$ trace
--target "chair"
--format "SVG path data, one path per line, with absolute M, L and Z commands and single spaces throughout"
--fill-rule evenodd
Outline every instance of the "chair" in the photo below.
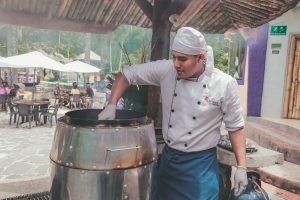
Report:
M 81 108 L 81 99 L 80 94 L 73 94 L 73 96 L 70 102 L 70 109 L 72 109 L 73 105 L 74 102 L 76 107 L 79 107 L 80 110 Z
M 92 108 L 93 104 L 93 97 L 87 97 L 85 100 L 85 105 L 84 106 L 89 109 Z
M 38 117 L 39 113 L 46 112 L 47 112 L 47 111 L 50 107 L 54 107 L 53 106 L 49 106 L 49 107 L 48 109 L 48 104 L 42 104 L 44 105 L 40 105 L 38 110 L 37 119 L 39 122 L 39 115 Z M 51 100 L 48 98 L 43 98 L 40 100 L 49 102 Z M 46 123 L 47 119 L 47 117 L 44 117 L 44 125 Z
M 7 99 L 7 95 L 5 94 L 1 94 L 0 96 L 0 100 L 1 110 L 7 111 L 5 110 L 7 110 L 6 105 Z
M 7 101 L 8 106 L 10 111 L 10 116 L 9 125 L 11 125 L 11 121 L 13 116 L 14 116 L 14 123 L 16 123 L 16 118 L 18 114 L 18 110 L 16 105 L 12 104 L 12 103 L 11 101 Z
M 55 94 L 55 98 L 54 105 L 59 104 L 60 104 L 63 98 L 63 96 L 59 94 Z
M 16 127 L 18 128 L 20 115 L 21 117 L 25 117 L 28 118 L 29 124 L 29 128 L 31 128 L 31 122 L 33 118 L 34 120 L 34 117 L 36 114 L 32 109 L 31 105 L 22 104 L 18 104 L 18 111 L 19 117 L 18 115 L 17 123 Z M 36 123 L 37 126 L 37 121 L 35 121 Z
M 40 123 L 42 116 L 47 117 L 50 122 L 50 127 L 52 127 L 53 115 L 55 118 L 56 124 L 57 122 L 57 116 L 58 110 L 60 106 L 60 104 L 56 104 L 54 107 L 50 107 L 45 111 L 44 109 L 44 111 L 40 113 L 39 122 Z

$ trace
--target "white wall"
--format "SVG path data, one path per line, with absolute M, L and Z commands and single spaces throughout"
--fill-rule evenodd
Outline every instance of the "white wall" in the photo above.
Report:
M 238 88 L 240 96 L 243 111 L 243 115 L 246 116 L 247 116 L 247 108 L 248 86 L 248 74 L 249 52 L 249 47 L 247 47 L 245 59 L 246 59 L 245 67 L 244 72 L 245 72 L 243 76 L 244 76 L 244 84 L 242 85 L 238 85 Z
M 300 2 L 296 8 L 289 11 L 280 17 L 270 22 L 269 30 L 269 34 L 267 47 L 266 60 L 265 70 L 263 91 L 261 117 L 281 118 L 282 117 L 284 97 L 284 91 L 286 74 L 288 58 L 288 53 L 289 37 L 290 33 L 300 33 Z M 287 25 L 287 34 L 283 36 L 276 36 L 270 35 L 270 30 L 272 25 L 281 26 Z M 272 54 L 271 43 L 281 43 L 282 45 L 281 49 L 279 54 Z

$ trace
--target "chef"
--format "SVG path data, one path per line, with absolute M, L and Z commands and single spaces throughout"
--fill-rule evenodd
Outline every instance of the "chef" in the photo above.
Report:
M 149 85 L 159 86 L 161 90 L 163 113 L 163 136 L 166 144 L 162 154 L 160 165 L 158 171 L 157 200 L 217 200 L 219 191 L 219 178 L 216 146 L 220 137 L 220 128 L 223 121 L 230 138 L 237 163 L 237 169 L 234 180 L 234 187 L 235 195 L 241 194 L 246 187 L 247 183 L 244 123 L 236 80 L 214 67 L 212 48 L 206 45 L 205 37 L 198 31 L 190 27 L 182 27 L 177 32 L 172 47 L 173 60 L 162 60 L 141 64 L 134 65 L 126 68 L 117 77 L 112 88 L 112 94 L 108 106 L 98 116 L 99 120 L 115 119 L 116 103 L 130 84 Z

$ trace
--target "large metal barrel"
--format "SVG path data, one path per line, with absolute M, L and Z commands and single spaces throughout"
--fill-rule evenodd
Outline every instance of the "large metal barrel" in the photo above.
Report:
M 73 111 L 66 113 L 64 117 L 59 118 L 50 155 L 51 163 L 51 179 L 52 183 L 50 192 L 52 200 L 124 200 L 148 200 L 150 195 L 150 187 L 153 162 L 156 158 L 156 145 L 154 129 L 152 121 L 142 114 L 132 111 L 118 110 L 116 114 L 116 120 L 110 120 L 100 121 L 96 119 L 101 110 L 91 109 Z

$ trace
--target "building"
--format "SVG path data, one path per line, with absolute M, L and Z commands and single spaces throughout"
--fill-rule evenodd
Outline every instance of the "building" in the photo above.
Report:
M 250 116 L 257 116 L 273 118 L 291 118 L 300 119 L 300 85 L 299 81 L 300 77 L 300 25 L 299 21 L 300 17 L 300 2 L 297 6 L 274 20 L 246 33 L 248 35 L 245 56 L 243 80 L 239 80 L 239 88 L 245 115 Z

